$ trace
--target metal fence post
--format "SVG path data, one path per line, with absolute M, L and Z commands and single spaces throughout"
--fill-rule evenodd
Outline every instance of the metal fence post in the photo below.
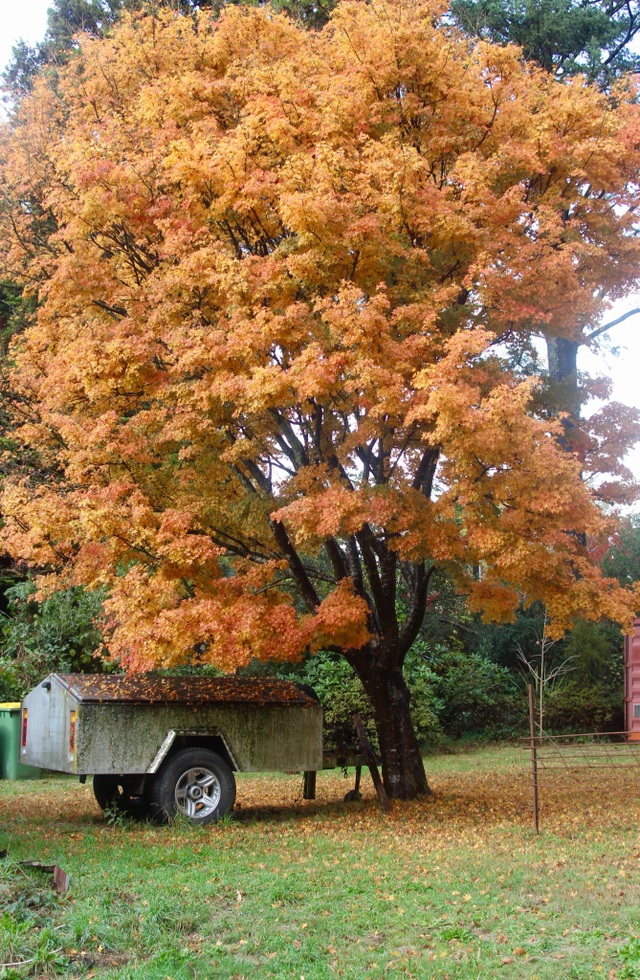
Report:
M 533 802 L 533 806 L 534 828 L 536 833 L 539 833 L 539 814 L 538 791 L 537 751 L 535 725 L 535 715 L 534 692 L 533 684 L 529 684 L 529 710 L 530 732 L 531 764 L 531 771 Z

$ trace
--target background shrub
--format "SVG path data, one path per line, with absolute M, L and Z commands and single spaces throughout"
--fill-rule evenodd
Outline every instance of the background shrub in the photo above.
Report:
M 102 593 L 77 587 L 57 592 L 39 603 L 34 600 L 35 587 L 29 582 L 23 582 L 6 589 L 9 613 L 3 620 L 0 629 L 2 652 L 0 656 L 0 700 L 6 701 L 19 700 L 46 675 L 55 671 L 63 673 L 93 673 L 105 670 L 105 663 L 95 654 L 102 640 L 98 624 L 102 611 Z
M 578 733 L 622 731 L 624 727 L 624 707 L 622 697 L 603 686 L 592 685 L 585 687 L 578 681 L 569 679 L 553 688 L 545 695 L 543 727 L 547 733 Z
M 441 648 L 431 655 L 430 666 L 435 676 L 434 693 L 442 706 L 438 716 L 446 736 L 453 739 L 475 739 L 488 740 L 519 737 L 526 733 L 527 719 L 527 699 L 518 680 L 510 670 L 477 654 L 456 649 L 446 650 Z

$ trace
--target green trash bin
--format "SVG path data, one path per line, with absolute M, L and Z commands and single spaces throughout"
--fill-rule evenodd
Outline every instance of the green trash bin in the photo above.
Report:
M 19 762 L 20 731 L 21 715 L 21 702 L 6 702 L 0 704 L 0 774 L 3 779 L 19 780 L 37 778 L 41 776 L 40 768 L 24 765 Z

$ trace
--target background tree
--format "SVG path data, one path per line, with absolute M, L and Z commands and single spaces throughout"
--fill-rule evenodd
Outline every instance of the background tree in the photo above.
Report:
M 603 562 L 605 573 L 618 579 L 622 584 L 633 583 L 640 580 L 640 514 L 626 514 L 620 521 L 617 530 L 611 541 Z
M 640 30 L 640 3 L 617 0 L 452 0 L 451 11 L 455 22 L 471 36 L 489 40 L 494 43 L 519 45 L 526 59 L 539 65 L 560 81 L 580 75 L 610 92 L 616 80 L 640 69 L 640 56 L 632 50 L 632 43 Z M 581 346 L 592 346 L 602 334 L 640 311 L 631 307 L 620 316 L 601 324 L 586 318 L 573 334 L 566 324 L 562 333 L 546 335 L 549 388 L 549 396 L 557 411 L 565 415 L 567 446 L 579 453 L 599 440 L 598 433 L 588 431 L 588 423 L 581 418 L 583 405 L 594 392 L 578 371 L 578 353 Z M 600 421 L 611 431 L 620 408 L 616 405 L 612 415 L 606 409 Z M 621 294 L 615 290 L 610 299 L 621 299 Z M 624 447 L 619 446 L 619 459 L 624 455 Z
M 631 50 L 631 43 L 640 30 L 640 4 L 634 0 L 526 0 L 452 0 L 451 11 L 459 25 L 469 34 L 500 44 L 518 44 L 526 57 L 561 79 L 580 74 L 605 88 L 620 75 L 636 72 L 640 66 L 640 56 Z
M 581 73 L 604 90 L 614 92 L 615 80 L 639 69 L 639 57 L 632 44 L 640 29 L 640 4 L 603 0 L 453 0 L 451 9 L 457 24 L 471 36 L 484 38 L 496 43 L 521 45 L 525 57 L 563 81 Z M 592 386 L 578 371 L 579 347 L 596 344 L 601 336 L 640 312 L 631 304 L 623 314 L 598 325 L 593 320 L 584 322 L 576 335 L 546 336 L 548 389 L 547 396 L 557 412 L 564 414 L 567 445 L 583 456 L 587 480 L 595 470 L 584 453 L 599 445 L 621 461 L 634 436 L 634 416 L 620 406 L 607 406 L 590 434 L 581 412 L 590 395 L 608 395 L 608 384 Z M 573 655 L 572 676 L 554 691 L 549 702 L 552 723 L 561 729 L 577 725 L 578 729 L 622 727 L 622 635 L 614 623 L 591 624 L 579 623 L 570 637 L 557 647 L 558 656 Z M 614 541 L 604 564 L 606 572 L 628 583 L 639 580 L 632 567 L 625 579 L 619 575 L 618 560 L 633 553 L 633 518 L 623 521 L 622 538 Z M 620 495 L 617 490 L 613 496 L 620 502 L 632 500 L 635 492 L 632 485 Z M 510 628 L 504 628 L 492 637 L 501 649 Z M 506 649 L 504 663 L 511 659 Z
M 435 569 L 444 569 L 485 617 L 510 618 L 523 600 L 543 599 L 560 632 L 577 616 L 627 620 L 637 600 L 593 563 L 580 535 L 595 540 L 609 530 L 531 379 L 516 367 L 533 325 L 554 335 L 596 315 L 611 292 L 634 284 L 639 266 L 632 211 L 639 164 L 639 109 L 621 88 L 616 106 L 580 81 L 563 85 L 521 64 L 515 52 L 484 44 L 474 49 L 436 24 L 443 8 L 420 1 L 412 5 L 344 3 L 322 32 L 306 32 L 284 18 L 238 7 L 213 16 L 125 18 L 111 38 L 83 40 L 82 59 L 60 73 L 58 93 L 39 80 L 2 136 L 4 268 L 39 289 L 37 320 L 16 340 L 14 385 L 22 401 L 18 437 L 51 465 L 46 479 L 12 477 L 3 493 L 4 539 L 15 554 L 50 572 L 40 585 L 108 586 L 107 626 L 111 655 L 132 671 L 202 660 L 230 671 L 256 658 L 290 660 L 320 648 L 347 658 L 371 701 L 389 794 L 408 798 L 428 789 L 409 709 L 403 666 L 422 625 Z

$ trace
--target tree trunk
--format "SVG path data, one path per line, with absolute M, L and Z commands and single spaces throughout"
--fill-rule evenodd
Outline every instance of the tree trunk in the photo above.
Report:
M 580 343 L 576 341 L 561 337 L 547 338 L 547 344 L 549 375 L 554 381 L 561 383 L 569 383 L 571 395 L 568 410 L 574 413 L 580 409 L 580 396 L 577 390 L 577 359 Z
M 549 388 L 555 403 L 555 414 L 568 413 L 562 417 L 563 436 L 559 440 L 562 447 L 569 452 L 580 450 L 576 440 L 579 430 L 584 395 L 579 386 L 577 362 L 580 343 L 566 338 L 558 337 L 547 339 L 547 345 L 549 376 Z M 586 547 L 587 542 L 586 535 L 580 532 L 576 536 L 579 543 Z
M 560 337 L 547 339 L 549 389 L 551 394 L 555 414 L 568 413 L 563 416 L 562 423 L 565 433 L 562 442 L 565 448 L 571 451 L 574 432 L 579 423 L 584 395 L 578 384 L 577 358 L 580 344 L 575 341 Z
M 419 745 L 414 730 L 410 712 L 408 689 L 400 670 L 384 671 L 373 668 L 370 663 L 367 670 L 357 671 L 371 704 L 379 742 L 382 762 L 382 773 L 384 786 L 389 798 L 402 799 L 414 799 L 423 795 L 431 795 L 425 772 Z

